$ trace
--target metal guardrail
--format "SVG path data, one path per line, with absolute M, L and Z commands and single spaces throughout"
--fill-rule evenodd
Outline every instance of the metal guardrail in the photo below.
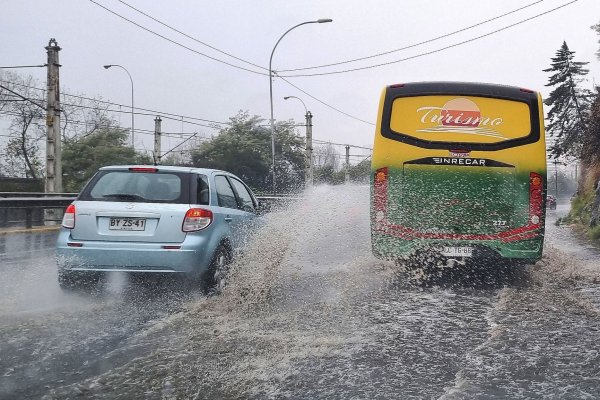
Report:
M 49 193 L 27 192 L 0 192 L 0 210 L 14 210 L 21 209 L 25 210 L 25 224 L 26 228 L 32 228 L 33 224 L 33 216 L 34 210 L 64 209 L 75 200 L 77 193 Z M 260 211 L 267 212 L 272 210 L 275 205 L 302 199 L 298 196 L 256 196 L 261 204 Z M 59 219 L 52 219 L 53 222 Z

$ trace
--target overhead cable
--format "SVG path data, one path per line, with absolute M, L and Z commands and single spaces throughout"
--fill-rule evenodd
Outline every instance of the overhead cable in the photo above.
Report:
M 282 75 L 276 74 L 281 78 L 307 77 L 333 75 L 371 69 L 394 64 L 418 58 L 437 53 L 469 43 L 495 34 L 530 21 L 568 6 L 580 0 L 573 0 L 569 2 L 539 14 L 533 16 L 484 34 L 459 42 L 437 49 L 396 60 L 367 66 L 342 70 L 318 73 Z
M 291 72 L 314 69 L 330 67 L 378 57 L 413 48 L 452 36 L 485 24 L 504 17 L 518 12 L 535 5 L 544 1 L 545 0 L 539 0 L 534 2 L 510 11 L 466 27 L 455 31 L 438 36 L 433 38 L 408 45 L 400 48 L 366 56 L 333 63 L 314 66 L 279 70 L 278 73 Z
M 167 24 L 131 5 L 122 0 L 118 0 L 119 2 L 128 7 L 158 23 L 196 42 L 220 53 L 226 55 L 244 63 L 248 64 L 263 70 L 268 71 L 268 69 L 262 66 L 243 59 L 236 56 L 232 54 L 219 49 L 209 44 L 204 42 L 181 31 Z
M 354 116 L 343 111 L 317 98 L 299 87 L 283 77 L 276 75 L 288 84 L 318 102 L 333 110 L 346 116 L 366 124 L 375 126 L 375 124 L 371 122 L 362 119 Z
M 127 18 L 108 8 L 100 4 L 94 0 L 89 0 L 89 1 L 112 14 L 148 32 L 169 42 L 192 52 L 212 60 L 229 66 L 238 69 L 246 71 L 251 73 L 260 75 L 269 76 L 268 73 L 259 72 L 254 70 L 230 63 L 226 61 L 216 58 L 196 50 L 189 47 L 165 36 L 150 29 Z

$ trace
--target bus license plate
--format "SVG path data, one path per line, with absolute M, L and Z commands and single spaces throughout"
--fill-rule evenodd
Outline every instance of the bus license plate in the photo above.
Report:
M 453 246 L 444 246 L 441 252 L 442 255 L 448 257 L 472 257 L 473 249 L 472 247 L 460 246 L 461 247 Z
M 117 230 L 138 231 L 145 231 L 145 224 L 146 220 L 139 218 L 110 218 L 110 222 L 109 227 L 110 230 Z

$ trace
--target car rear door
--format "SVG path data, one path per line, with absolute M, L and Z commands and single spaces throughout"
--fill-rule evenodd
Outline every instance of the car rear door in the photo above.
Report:
M 234 190 L 227 176 L 223 174 L 218 173 L 214 175 L 215 189 L 217 197 L 216 201 L 217 205 L 213 209 L 214 218 L 216 223 L 226 227 L 227 231 L 227 235 L 233 247 L 236 248 L 241 245 L 240 235 L 238 233 L 241 228 L 244 218 L 244 212 L 239 209 L 238 201 Z

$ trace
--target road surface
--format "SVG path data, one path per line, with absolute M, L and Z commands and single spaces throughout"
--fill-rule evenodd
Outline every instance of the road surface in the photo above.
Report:
M 597 398 L 600 388 L 600 251 L 579 238 L 568 228 L 552 225 L 557 216 L 568 212 L 565 204 L 549 215 L 544 261 L 518 272 L 472 269 L 438 279 L 425 279 L 387 262 L 377 261 L 369 252 L 368 187 L 318 187 L 290 211 L 271 214 L 251 249 L 236 261 L 229 285 L 221 296 L 205 297 L 200 291 L 172 280 L 131 281 L 126 275 L 109 275 L 95 291 L 63 292 L 57 287 L 53 257 L 54 233 L 0 236 L 0 398 L 119 398 L 350 399 Z

